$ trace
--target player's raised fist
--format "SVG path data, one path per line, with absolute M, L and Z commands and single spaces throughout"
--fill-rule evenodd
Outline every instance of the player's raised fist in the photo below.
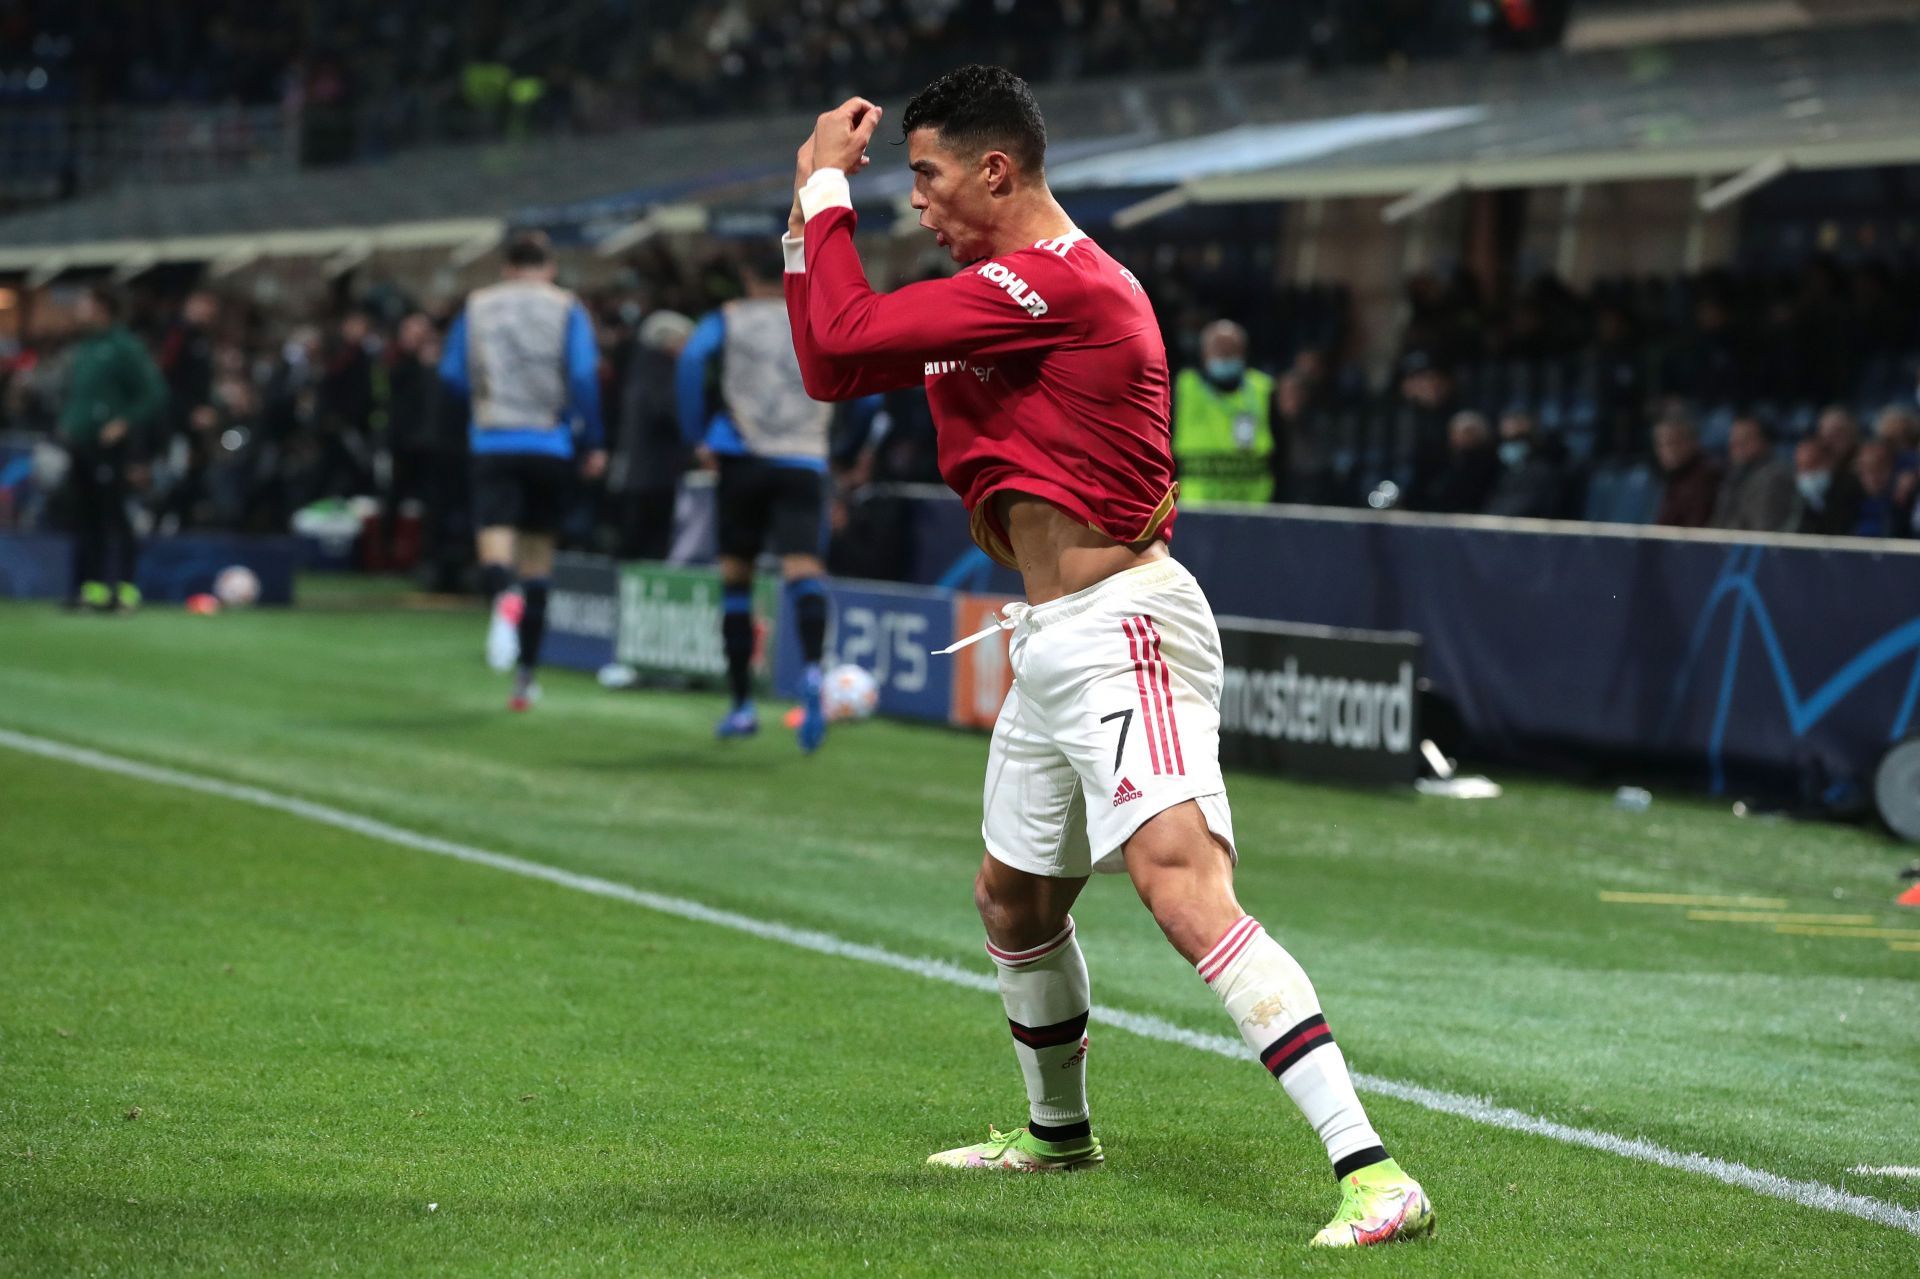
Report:
M 814 138 L 810 134 L 797 151 L 795 187 L 796 191 L 811 175 L 814 169 Z
M 863 98 L 855 97 L 818 117 L 812 141 L 811 171 L 830 167 L 841 169 L 851 177 L 868 163 L 866 150 L 882 115 L 882 108 Z

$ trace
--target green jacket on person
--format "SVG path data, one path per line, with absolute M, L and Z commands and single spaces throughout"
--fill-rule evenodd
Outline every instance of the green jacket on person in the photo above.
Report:
M 73 353 L 67 389 L 58 421 L 60 434 L 70 447 L 90 447 L 97 442 L 103 426 L 118 419 L 127 422 L 129 436 L 136 439 L 159 422 L 168 398 L 163 377 L 142 343 L 124 325 L 115 325 L 82 339 Z

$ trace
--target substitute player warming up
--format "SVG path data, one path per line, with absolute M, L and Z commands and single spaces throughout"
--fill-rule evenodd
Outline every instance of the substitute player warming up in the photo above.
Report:
M 475 291 L 449 329 L 440 378 L 472 403 L 473 502 L 482 585 L 490 606 L 489 663 L 516 668 L 509 709 L 525 712 L 539 698 L 536 677 L 545 631 L 556 540 L 573 495 L 576 472 L 590 480 L 603 473 L 606 461 L 598 388 L 598 347 L 587 308 L 570 292 L 555 285 L 556 263 L 544 234 L 529 232 L 516 235 L 507 245 L 501 282 Z M 507 622 L 505 605 L 517 580 L 522 604 L 517 623 Z M 576 462 L 575 422 L 585 455 Z
M 920 221 L 964 268 L 954 277 L 876 295 L 857 258 L 848 177 L 861 169 L 882 111 L 859 97 L 822 116 L 798 157 L 785 286 L 796 350 L 812 396 L 837 400 L 924 382 L 938 431 L 940 471 L 968 507 L 974 538 L 990 556 L 1022 573 L 1028 601 L 1006 610 L 1015 680 L 994 729 L 985 784 L 984 857 L 974 888 L 1031 1105 L 1028 1125 L 931 1158 L 939 1166 L 1045 1172 L 1097 1167 L 1105 1156 L 1090 1127 L 1085 1081 L 1090 982 L 1069 911 L 1092 871 L 1124 871 L 1170 941 L 1219 997 L 1252 1051 L 1283 1086 L 1323 1141 L 1343 1194 L 1338 1212 L 1312 1242 L 1344 1248 L 1428 1234 L 1435 1218 L 1425 1191 L 1390 1158 L 1361 1105 L 1309 979 L 1287 951 L 1236 902 L 1234 834 L 1217 752 L 1223 659 L 1211 610 L 1193 577 L 1167 551 L 1175 516 L 1166 358 L 1152 309 L 1136 278 L 1072 225 L 1045 185 L 1045 126 L 1026 83 L 1000 68 L 966 66 L 933 82 L 907 105 L 903 124 Z
M 717 470 L 718 546 L 723 595 L 721 629 L 732 705 L 715 729 L 721 740 L 753 736 L 760 725 L 751 697 L 754 628 L 752 601 L 755 561 L 764 549 L 777 553 L 802 652 L 802 713 L 795 734 L 803 752 L 820 748 L 827 732 L 822 663 L 830 610 L 823 558 L 827 440 L 831 407 L 808 398 L 781 298 L 782 261 L 769 243 L 763 256 L 748 256 L 740 265 L 744 296 L 703 317 L 677 358 L 676 387 L 682 430 L 688 444 Z M 718 384 L 718 404 L 707 394 L 710 381 Z

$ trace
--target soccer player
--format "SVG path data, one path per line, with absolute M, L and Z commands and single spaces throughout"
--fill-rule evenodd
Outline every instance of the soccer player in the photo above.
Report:
M 441 379 L 472 401 L 473 503 L 483 586 L 498 630 L 503 600 L 518 580 L 523 601 L 516 634 L 517 662 L 509 709 L 526 711 L 538 697 L 536 675 L 544 634 L 556 537 L 571 497 L 576 469 L 590 480 L 606 467 L 598 383 L 598 349 L 589 312 L 573 294 L 553 284 L 557 266 L 545 235 L 531 231 L 514 237 L 507 246 L 501 282 L 475 291 L 449 331 L 440 367 Z M 575 422 L 585 457 L 576 463 Z
M 1237 849 L 1217 751 L 1223 656 L 1211 610 L 1192 576 L 1168 554 L 1175 509 L 1166 356 L 1151 307 L 1136 278 L 1073 225 L 1045 184 L 1045 125 L 1026 83 L 1003 69 L 969 65 L 934 81 L 907 105 L 903 125 L 920 222 L 963 268 L 956 276 L 878 295 L 868 285 L 856 249 L 848 177 L 862 169 L 881 109 L 858 97 L 823 115 L 799 153 L 785 280 L 796 348 L 812 394 L 831 400 L 924 381 L 938 431 L 941 474 L 967 505 L 976 542 L 994 559 L 1021 572 L 1028 601 L 1006 610 L 1015 680 L 993 733 L 985 782 L 984 856 L 974 889 L 1030 1101 L 1027 1126 L 931 1157 L 937 1166 L 1048 1172 L 1096 1167 L 1104 1154 L 1090 1127 L 1085 1077 L 1090 984 L 1069 911 L 1093 870 L 1125 872 L 1168 939 L 1220 999 L 1248 1045 L 1315 1127 L 1343 1192 L 1340 1209 L 1313 1242 L 1352 1247 L 1428 1233 L 1435 1219 L 1426 1193 L 1388 1155 L 1362 1107 L 1307 975 L 1277 940 L 1239 906 L 1232 885 Z
M 783 262 L 771 251 L 740 264 L 745 296 L 703 317 L 681 351 L 675 373 L 682 433 L 717 466 L 718 543 L 723 596 L 722 633 L 732 706 L 715 728 L 720 739 L 748 737 L 758 732 L 758 717 L 751 698 L 751 663 L 755 638 L 751 608 L 754 562 L 764 548 L 778 555 L 804 658 L 803 713 L 795 731 L 801 750 L 811 753 L 823 743 L 828 725 L 822 704 L 822 661 L 829 611 L 823 558 L 826 463 L 831 406 L 810 398 L 799 369 L 782 294 Z M 716 364 L 720 405 L 709 404 L 708 387 Z

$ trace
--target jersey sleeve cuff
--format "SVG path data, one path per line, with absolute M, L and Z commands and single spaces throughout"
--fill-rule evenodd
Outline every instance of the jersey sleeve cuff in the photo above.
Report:
M 804 237 L 784 233 L 781 240 L 785 262 L 785 273 L 790 274 L 805 274 L 804 251 Z
M 852 209 L 850 187 L 845 173 L 841 169 L 828 167 L 817 170 L 797 192 L 805 220 L 809 221 L 820 212 L 832 208 Z

